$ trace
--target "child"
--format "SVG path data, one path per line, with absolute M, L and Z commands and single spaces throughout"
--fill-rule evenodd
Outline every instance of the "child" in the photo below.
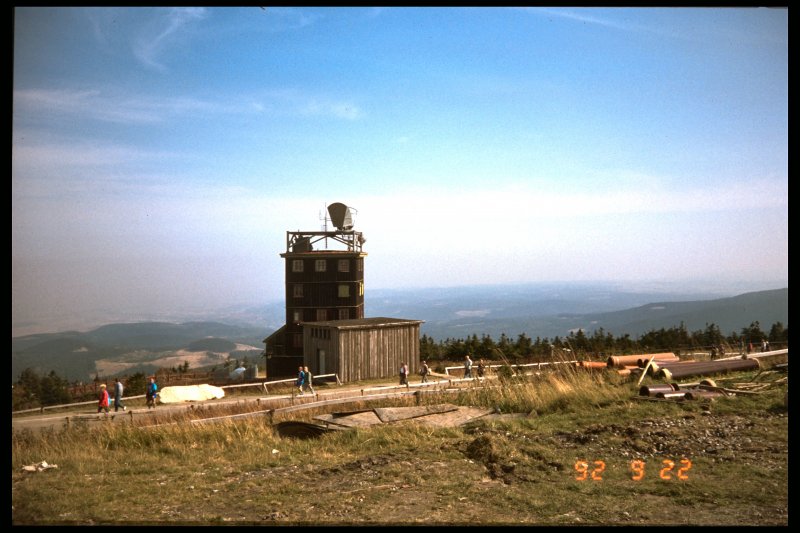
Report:
M 100 387 L 99 399 L 98 408 L 97 412 L 99 413 L 104 410 L 106 417 L 109 413 L 109 396 L 105 384 L 101 384 Z

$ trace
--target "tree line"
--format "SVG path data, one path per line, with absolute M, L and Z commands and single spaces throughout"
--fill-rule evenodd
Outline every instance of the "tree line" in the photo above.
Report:
M 772 347 L 788 345 L 788 330 L 780 321 L 773 324 L 767 333 L 763 331 L 759 322 L 755 321 L 739 331 L 724 335 L 715 323 L 706 324 L 705 329 L 689 332 L 684 323 L 668 328 L 653 329 L 634 339 L 628 334 L 616 336 L 600 327 L 588 336 L 581 328 L 564 337 L 557 336 L 552 339 L 537 337 L 533 340 L 523 332 L 513 339 L 502 333 L 496 342 L 490 335 L 473 335 L 466 338 L 449 338 L 438 341 L 424 334 L 420 339 L 420 358 L 427 361 L 448 360 L 461 360 L 467 354 L 479 359 L 507 359 L 517 362 L 523 361 L 534 362 L 550 360 L 554 354 L 568 350 L 579 359 L 602 359 L 612 355 L 618 355 L 670 351 L 678 354 L 699 351 L 722 350 L 727 353 L 743 351 L 759 351 L 763 340 L 767 340 Z

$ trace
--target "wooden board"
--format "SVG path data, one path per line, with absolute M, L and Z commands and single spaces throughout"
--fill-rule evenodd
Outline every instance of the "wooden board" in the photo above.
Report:
M 457 410 L 429 415 L 414 419 L 415 422 L 435 427 L 453 427 L 462 425 L 473 420 L 493 413 L 494 409 L 489 409 L 470 407 L 458 407 Z
M 373 411 L 367 411 L 345 416 L 338 416 L 335 414 L 325 414 L 316 416 L 313 418 L 330 424 L 346 427 L 367 427 L 383 423 Z
M 457 406 L 449 404 L 443 404 L 441 405 L 410 407 L 386 408 L 375 408 L 374 412 L 383 423 L 389 423 L 407 419 L 415 418 L 458 410 Z

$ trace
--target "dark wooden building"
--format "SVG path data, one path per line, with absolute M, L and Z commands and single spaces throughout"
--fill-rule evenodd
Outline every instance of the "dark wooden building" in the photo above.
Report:
M 337 202 L 328 207 L 335 231 L 287 231 L 286 252 L 279 254 L 285 259 L 285 325 L 265 339 L 267 362 L 267 375 L 272 377 L 289 376 L 295 374 L 298 366 L 304 364 L 303 322 L 359 319 L 364 317 L 364 259 L 367 254 L 361 249 L 365 240 L 361 232 L 352 230 L 352 220 L 349 208 Z
M 356 381 L 365 379 L 398 376 L 401 363 L 407 363 L 411 374 L 418 372 L 420 361 L 419 331 L 423 321 L 380 317 L 343 320 L 307 322 L 303 324 L 303 337 L 304 363 L 311 370 L 312 374 L 337 374 L 342 382 Z
M 421 321 L 391 318 L 364 318 L 364 238 L 361 232 L 354 231 L 350 208 L 339 202 L 327 206 L 334 231 L 327 231 L 327 219 L 324 231 L 287 231 L 285 252 L 280 254 L 285 261 L 285 324 L 265 339 L 268 378 L 294 377 L 299 366 L 308 366 L 314 375 L 336 373 L 342 382 L 373 378 L 383 378 L 398 375 L 400 363 L 408 363 L 410 372 L 416 372 L 419 366 L 419 334 Z

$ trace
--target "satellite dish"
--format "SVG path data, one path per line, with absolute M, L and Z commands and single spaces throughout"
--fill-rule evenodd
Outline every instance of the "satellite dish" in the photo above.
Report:
M 353 225 L 351 209 L 342 203 L 336 202 L 328 206 L 328 210 L 332 222 L 338 230 L 349 230 L 353 228 Z

